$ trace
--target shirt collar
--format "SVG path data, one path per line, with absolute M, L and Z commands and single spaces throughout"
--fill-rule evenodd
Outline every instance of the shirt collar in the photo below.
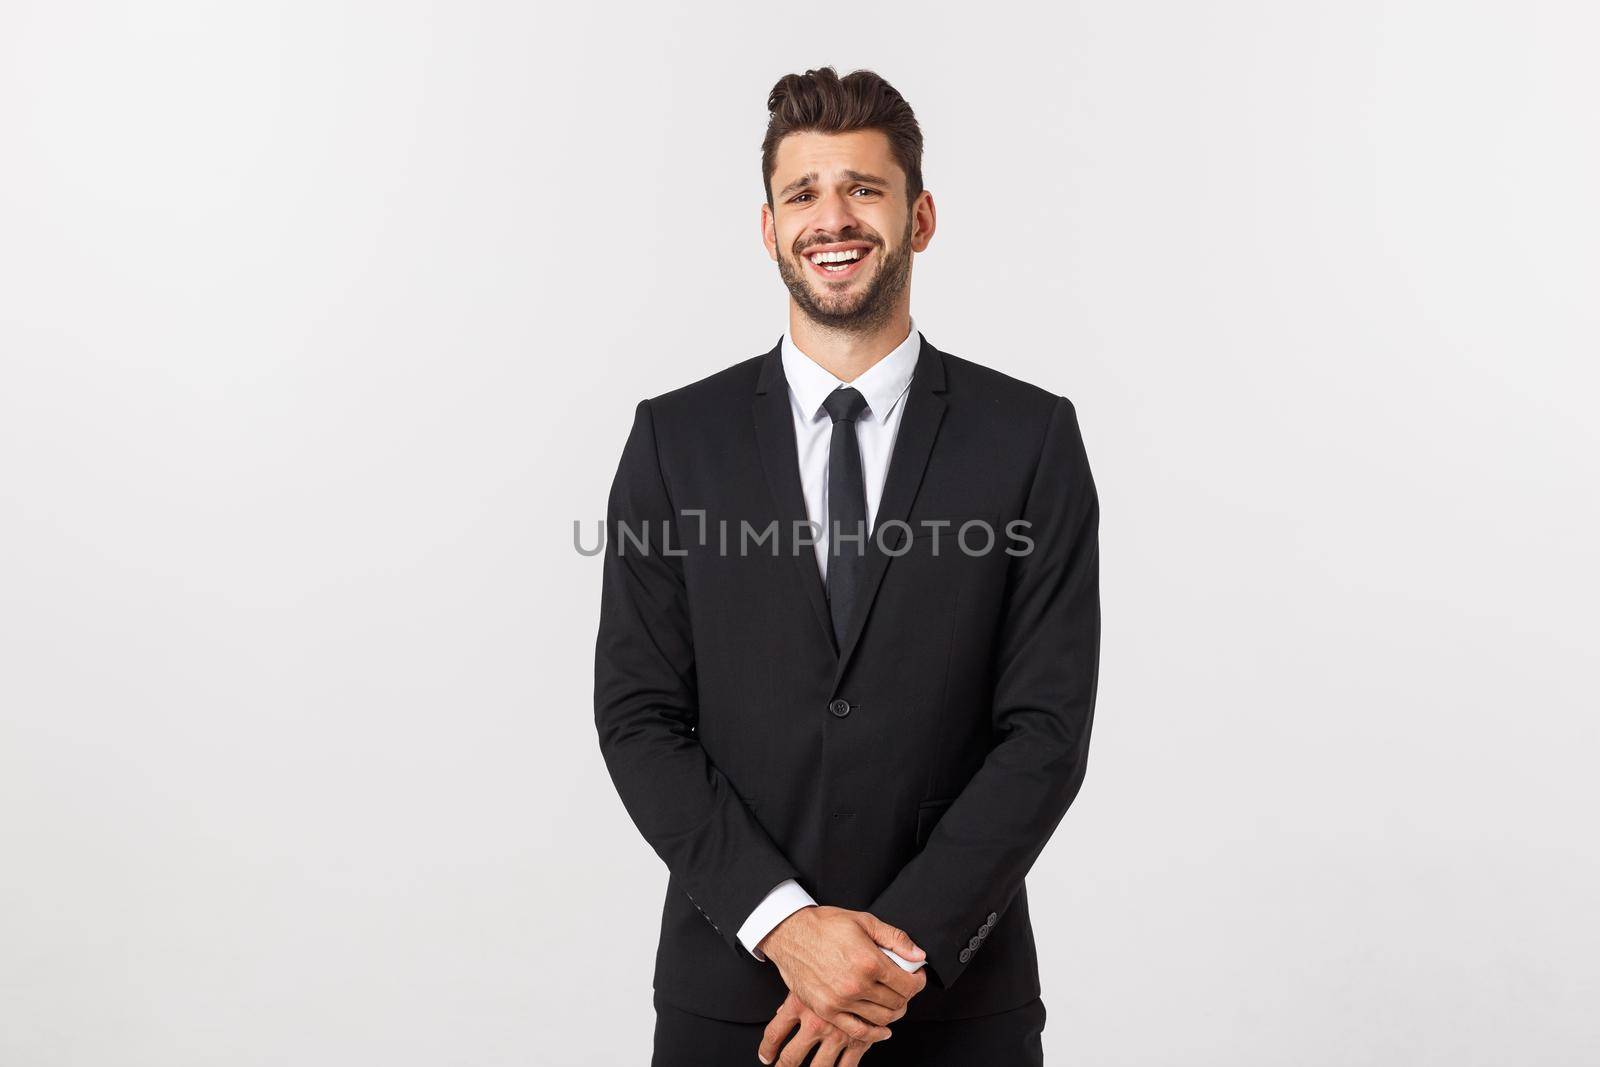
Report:
M 921 337 L 912 317 L 907 337 L 895 348 L 852 382 L 842 382 L 797 348 L 787 328 L 783 333 L 781 356 L 783 369 L 793 395 L 806 418 L 815 419 L 822 413 L 822 403 L 832 391 L 846 385 L 856 388 L 864 396 L 874 419 L 880 422 L 887 418 L 908 388 L 920 353 Z

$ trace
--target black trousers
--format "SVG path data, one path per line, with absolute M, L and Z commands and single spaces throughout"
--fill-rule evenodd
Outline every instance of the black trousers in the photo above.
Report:
M 1043 1067 L 1042 1035 L 1047 1015 L 1043 1002 L 1037 998 L 1021 1007 L 1001 1013 L 964 1019 L 891 1024 L 892 1037 L 871 1047 L 862 1060 L 862 1067 Z M 702 1017 L 666 1004 L 657 996 L 652 1067 L 761 1067 L 757 1055 L 766 1024 L 729 1022 Z M 802 1062 L 810 1067 L 811 1055 Z

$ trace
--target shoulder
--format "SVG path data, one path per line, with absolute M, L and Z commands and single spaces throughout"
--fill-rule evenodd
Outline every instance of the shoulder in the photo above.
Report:
M 1065 396 L 972 361 L 944 353 L 950 411 L 964 411 L 969 439 L 980 442 L 995 471 L 1002 465 L 1024 479 L 1021 500 L 1035 499 L 1034 487 L 1040 484 L 1067 484 L 1075 490 L 1060 499 L 1094 497 L 1094 485 L 1074 403 Z
M 1073 403 L 1067 397 L 982 364 L 941 350 L 945 370 L 947 397 L 954 407 L 970 417 L 990 423 L 998 432 L 1036 438 L 1042 437 L 1052 422 L 1065 418 L 1076 418 Z
M 770 352 L 750 357 L 689 384 L 637 401 L 634 416 L 634 435 L 648 441 L 648 446 L 665 473 L 699 461 L 716 459 L 737 448 L 743 434 L 751 433 L 749 416 L 764 362 Z
M 768 352 L 748 358 L 696 381 L 650 398 L 645 402 L 657 422 L 699 421 L 712 413 L 726 414 L 734 404 L 749 405 L 754 396 L 762 365 Z

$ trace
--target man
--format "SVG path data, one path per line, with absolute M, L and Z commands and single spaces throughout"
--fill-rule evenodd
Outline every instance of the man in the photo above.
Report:
M 790 294 L 788 329 L 770 351 L 638 406 L 610 497 L 596 669 L 596 722 L 603 756 L 628 813 L 670 870 L 655 966 L 655 1067 L 764 1063 L 842 1067 L 859 1064 L 981 1067 L 1042 1064 L 1043 1007 L 1024 880 L 1084 779 L 1099 664 L 1098 503 L 1073 405 L 1066 399 L 934 348 L 910 319 L 911 255 L 929 247 L 936 214 L 921 177 L 922 136 L 910 106 L 877 74 L 824 69 L 783 77 L 769 96 L 762 237 Z

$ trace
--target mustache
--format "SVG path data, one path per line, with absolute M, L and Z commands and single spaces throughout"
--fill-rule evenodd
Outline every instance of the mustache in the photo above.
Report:
M 878 248 L 883 247 L 883 242 L 866 236 L 860 237 L 832 239 L 814 241 L 801 248 L 795 249 L 795 254 L 802 255 L 811 248 L 830 244 L 844 243 L 850 241 L 860 241 Z

